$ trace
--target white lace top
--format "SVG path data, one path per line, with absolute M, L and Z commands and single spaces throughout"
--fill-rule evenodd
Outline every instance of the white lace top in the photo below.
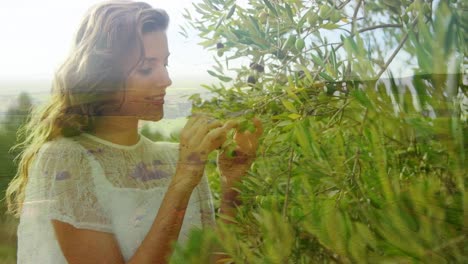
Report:
M 18 238 L 17 263 L 67 263 L 60 249 L 50 220 L 55 219 L 71 224 L 77 228 L 88 229 L 111 233 L 115 236 L 125 260 L 129 260 L 144 239 L 154 220 L 175 170 L 178 154 L 178 143 L 164 142 L 154 142 L 140 134 L 139 142 L 132 146 L 118 145 L 86 133 L 73 137 L 60 137 L 43 145 L 31 165 L 26 191 L 25 201 L 21 214 L 17 234 Z M 184 244 L 191 228 L 213 227 L 215 222 L 212 198 L 207 179 L 205 174 L 201 182 L 192 193 L 178 239 L 179 243 Z

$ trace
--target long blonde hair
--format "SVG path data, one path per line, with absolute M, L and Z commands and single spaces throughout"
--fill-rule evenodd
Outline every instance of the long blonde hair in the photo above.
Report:
M 17 138 L 25 139 L 11 148 L 22 148 L 20 152 L 13 161 L 19 160 L 17 173 L 8 186 L 6 191 L 7 213 L 19 218 L 24 201 L 26 185 L 28 178 L 29 167 L 42 145 L 46 142 L 60 136 L 69 137 L 78 135 L 83 132 L 93 131 L 96 116 L 102 115 L 106 109 L 115 108 L 115 104 L 106 99 L 109 95 L 118 91 L 125 92 L 125 80 L 138 62 L 129 70 L 124 70 L 122 63 L 129 59 L 130 51 L 135 50 L 140 52 L 139 62 L 144 58 L 144 51 L 142 37 L 145 33 L 156 31 L 166 31 L 169 23 L 169 17 L 164 10 L 152 7 L 148 4 L 143 2 L 123 1 L 107 1 L 95 5 L 88 10 L 77 32 L 70 52 L 63 64 L 57 69 L 52 83 L 50 100 L 32 109 L 24 125 L 17 131 Z

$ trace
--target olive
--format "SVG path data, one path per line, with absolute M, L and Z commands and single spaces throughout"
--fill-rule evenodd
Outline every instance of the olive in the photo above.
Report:
M 254 76 L 250 75 L 249 77 L 248 75 L 247 83 L 251 84 L 255 84 L 256 82 L 256 78 Z
M 262 73 L 264 72 L 264 66 L 260 64 L 256 63 L 250 63 L 249 67 L 252 69 Z
M 256 68 L 254 69 L 258 72 L 263 73 L 264 71 L 264 66 L 263 65 L 257 64 Z
M 300 51 L 305 47 L 305 43 L 303 39 L 300 38 L 296 40 L 295 45 L 296 49 L 299 51 Z
M 319 18 L 319 16 L 315 14 L 311 14 L 310 16 L 309 14 L 308 21 L 310 25 L 315 25 Z
M 220 49 L 224 48 L 224 44 L 219 42 L 218 42 L 216 46 L 217 49 Z
M 305 76 L 305 72 L 302 70 L 301 70 L 297 72 L 298 76 L 299 79 L 303 79 Z
M 331 7 L 326 5 L 325 5 L 321 6 L 321 7 L 319 11 L 319 16 L 324 19 L 327 19 L 331 10 Z
M 336 23 L 340 21 L 341 17 L 341 15 L 339 11 L 338 10 L 334 10 L 331 15 L 331 21 L 334 23 Z
M 222 50 L 218 50 L 217 53 L 217 54 L 219 57 L 223 56 L 224 52 Z
M 267 12 L 263 11 L 261 13 L 260 11 L 259 18 L 260 22 L 264 23 L 266 21 L 268 14 Z

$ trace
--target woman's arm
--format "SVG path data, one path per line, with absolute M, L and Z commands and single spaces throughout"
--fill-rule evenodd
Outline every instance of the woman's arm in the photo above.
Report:
M 199 114 L 191 117 L 183 129 L 180 136 L 178 164 L 175 175 L 164 198 L 155 220 L 150 230 L 140 246 L 130 260 L 129 263 L 167 263 L 173 251 L 172 243 L 177 240 L 185 214 L 191 194 L 196 186 L 199 184 L 204 172 L 206 160 L 210 152 L 220 147 L 225 140 L 227 132 L 238 125 L 236 121 L 232 120 L 228 121 L 224 124 L 204 114 Z
M 130 264 L 136 263 L 140 264 L 149 263 L 168 263 L 173 252 L 172 243 L 177 241 L 183 221 L 190 197 L 195 187 L 191 184 L 185 184 L 182 179 L 194 178 L 191 174 L 196 173 L 204 173 L 197 170 L 191 170 L 187 168 L 178 167 L 174 178 L 171 182 L 165 195 L 156 217 L 148 233 L 138 249 L 128 262 Z
M 224 188 L 221 197 L 220 205 L 219 214 L 227 216 L 231 218 L 235 218 L 236 214 L 236 207 L 241 205 L 241 202 L 239 198 L 239 193 L 237 190 L 229 188 Z M 229 259 L 230 256 L 225 253 L 222 253 L 221 248 L 215 248 L 212 253 L 210 260 L 210 264 L 219 264 L 226 263 L 226 259 Z M 236 223 L 224 218 L 220 221 L 222 221 L 226 224 L 234 224 Z M 223 234 L 219 234 L 222 242 L 224 239 Z

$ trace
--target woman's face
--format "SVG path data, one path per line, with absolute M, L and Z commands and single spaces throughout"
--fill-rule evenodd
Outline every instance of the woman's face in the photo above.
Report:
M 118 115 L 127 116 L 134 116 L 138 119 L 152 121 L 157 121 L 163 118 L 163 101 L 166 90 L 172 83 L 167 71 L 168 59 L 169 54 L 167 37 L 165 33 L 160 31 L 147 33 L 143 35 L 143 41 L 145 52 L 145 58 L 135 67 L 126 80 L 125 96 L 124 101 Z M 135 54 L 129 62 L 124 65 L 126 69 L 130 69 L 138 60 L 139 55 L 136 51 Z M 119 91 L 115 96 L 119 102 L 124 93 Z

